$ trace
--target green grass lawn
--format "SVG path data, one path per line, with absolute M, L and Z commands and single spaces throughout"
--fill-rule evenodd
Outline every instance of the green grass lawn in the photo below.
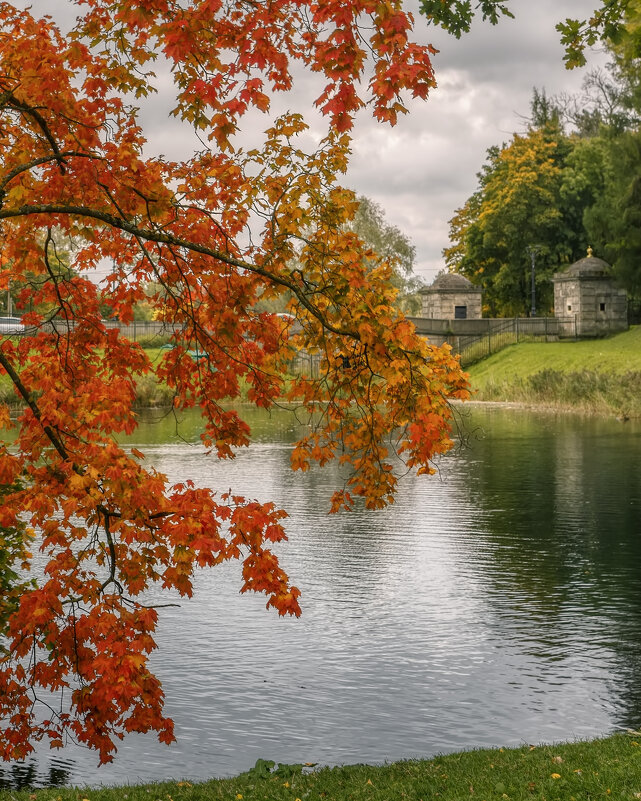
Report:
M 42 790 L 0 791 L 0 801 L 192 801 L 440 801 L 595 801 L 599 799 L 641 799 L 641 732 L 620 734 L 602 740 L 543 746 L 526 745 L 516 749 L 479 750 L 442 756 L 429 760 L 409 760 L 382 766 L 359 765 L 311 771 L 301 766 L 280 766 L 276 771 L 268 769 L 268 763 L 259 764 L 255 769 L 232 779 L 193 783 L 186 779 L 169 783 L 102 789 L 74 789 L 54 788 Z
M 586 413 L 612 415 L 623 418 L 641 418 L 641 327 L 635 327 L 627 331 L 605 339 L 545 343 L 541 342 L 522 343 L 507 347 L 468 368 L 474 399 L 485 401 L 509 401 L 557 409 L 572 409 Z
M 636 326 L 627 331 L 605 339 L 552 342 L 548 343 L 538 342 L 524 343 L 507 347 L 468 368 L 473 384 L 478 387 L 482 387 L 489 380 L 496 382 L 517 377 L 526 377 L 545 370 L 551 370 L 568 373 L 584 371 L 621 374 L 631 371 L 641 371 L 641 326 Z

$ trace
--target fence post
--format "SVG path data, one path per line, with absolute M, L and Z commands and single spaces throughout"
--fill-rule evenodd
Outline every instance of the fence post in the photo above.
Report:
M 516 340 L 517 344 L 518 344 L 520 340 L 519 335 L 520 335 L 519 326 L 519 317 L 515 318 L 516 336 Z

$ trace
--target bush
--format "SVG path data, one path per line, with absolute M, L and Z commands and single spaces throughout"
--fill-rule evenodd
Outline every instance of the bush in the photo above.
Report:
M 173 403 L 174 392 L 166 384 L 158 382 L 156 378 L 152 375 L 146 375 L 137 377 L 136 384 L 136 406 L 145 408 L 152 407 L 171 407 Z

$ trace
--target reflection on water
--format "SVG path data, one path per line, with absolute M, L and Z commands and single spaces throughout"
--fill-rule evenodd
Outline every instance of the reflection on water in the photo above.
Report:
M 12 788 L 17 790 L 36 786 L 59 787 L 67 785 L 73 773 L 73 762 L 57 759 L 50 759 L 46 768 L 41 773 L 35 759 L 30 759 L 22 763 L 14 763 L 5 768 L 0 767 L 0 789 Z
M 231 462 L 217 462 L 183 440 L 166 443 L 167 432 L 147 447 L 154 464 L 171 477 L 274 500 L 289 510 L 290 543 L 282 548 L 281 558 L 303 592 L 304 612 L 300 620 L 284 620 L 265 610 L 264 599 L 238 595 L 239 575 L 235 565 L 199 574 L 195 598 L 162 613 L 161 646 L 154 662 L 166 690 L 168 712 L 175 719 L 178 743 L 168 749 L 143 736 L 126 738 L 113 765 L 96 771 L 96 755 L 70 746 L 63 770 L 45 751 L 26 766 L 4 768 L 0 785 L 26 783 L 108 783 L 230 775 L 249 768 L 257 758 L 328 764 L 383 761 L 474 747 L 590 736 L 641 723 L 641 541 L 638 522 L 641 503 L 641 428 L 612 422 L 476 408 L 466 423 L 470 446 L 442 460 L 440 475 L 431 479 L 405 478 L 396 506 L 380 512 L 327 516 L 327 500 L 339 477 L 329 469 L 292 477 L 287 467 L 294 427 L 281 417 L 271 426 L 260 422 L 258 443 Z M 185 440 L 197 438 L 197 428 L 189 422 L 180 427 Z

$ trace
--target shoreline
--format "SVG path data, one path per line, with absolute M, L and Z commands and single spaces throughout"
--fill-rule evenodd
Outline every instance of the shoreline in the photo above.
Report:
M 593 418 L 598 417 L 605 419 L 612 419 L 622 422 L 639 420 L 641 417 L 617 416 L 613 410 L 597 409 L 586 408 L 580 405 L 574 406 L 567 404 L 560 404 L 530 401 L 521 401 L 507 400 L 503 401 L 471 399 L 467 401 L 455 400 L 451 403 L 457 407 L 484 407 L 526 411 L 540 413 L 564 415 L 570 414 Z
M 130 801 L 234 801 L 298 801 L 316 799 L 327 801 L 431 801 L 463 801 L 467 798 L 480 801 L 577 801 L 600 798 L 641 799 L 641 732 L 629 730 L 594 739 L 507 748 L 478 749 L 435 756 L 430 759 L 411 759 L 378 765 L 355 764 L 314 770 L 313 765 L 281 764 L 259 759 L 253 768 L 233 778 L 192 781 L 188 779 L 136 785 L 44 788 L 0 789 L 0 801 L 121 801 L 124 797 Z

